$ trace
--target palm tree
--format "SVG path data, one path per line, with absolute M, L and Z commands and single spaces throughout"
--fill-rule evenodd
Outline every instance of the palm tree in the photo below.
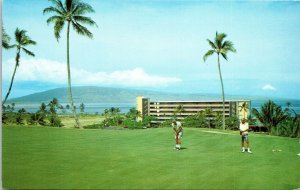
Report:
M 54 114 L 58 113 L 56 111 L 61 108 L 61 106 L 56 98 L 52 98 L 54 99 L 50 101 L 48 105 L 50 108 L 50 113 Z
M 9 95 L 10 94 L 17 68 L 19 66 L 20 60 L 21 50 L 26 53 L 26 54 L 31 56 L 35 56 L 34 53 L 25 48 L 26 46 L 31 45 L 36 45 L 36 42 L 32 40 L 31 39 L 30 37 L 26 35 L 27 30 L 20 30 L 18 27 L 15 31 L 15 44 L 14 44 L 9 47 L 18 49 L 17 50 L 17 52 L 15 60 L 16 62 L 12 77 L 9 88 L 4 100 L 3 99 L 2 105 L 4 105 Z
M 243 104 L 239 106 L 240 110 L 238 111 L 243 112 L 243 118 L 245 119 L 246 118 L 245 113 L 247 113 L 249 109 L 249 107 L 247 103 L 245 102 L 243 102 Z
M 178 112 L 180 117 L 182 113 L 182 112 L 186 111 L 185 110 L 183 106 L 184 105 L 178 105 L 175 109 L 174 115 L 176 115 Z
M 4 27 L 2 27 L 2 47 L 5 49 L 9 49 L 10 47 L 9 42 L 10 44 L 10 39 L 11 39 L 9 35 L 5 32 Z
M 85 106 L 84 103 L 81 103 L 79 109 L 80 107 L 80 112 L 83 113 L 84 113 Z
M 213 118 L 215 114 L 212 110 L 211 108 L 206 108 L 204 111 L 205 116 L 208 122 L 209 129 L 211 126 L 211 121 Z
M 207 40 L 212 49 L 208 50 L 206 54 L 203 56 L 204 62 L 205 62 L 207 58 L 215 53 L 217 54 L 218 62 L 218 67 L 221 84 L 222 90 L 223 108 L 223 130 L 225 130 L 225 101 L 224 88 L 221 71 L 220 62 L 220 53 L 224 59 L 228 61 L 227 54 L 229 51 L 234 52 L 236 52 L 235 47 L 234 49 L 233 44 L 231 41 L 227 41 L 227 40 L 223 42 L 224 39 L 227 35 L 224 33 L 220 33 L 219 35 L 217 31 L 216 34 L 214 42 L 208 39 Z
M 46 113 L 47 109 L 46 111 L 47 107 L 45 103 L 41 103 L 40 107 L 39 108 L 39 112 Z
M 274 103 L 274 102 L 270 100 L 261 106 L 261 110 L 260 113 L 257 109 L 253 108 L 252 111 L 258 120 L 268 128 L 269 133 L 271 133 L 272 127 L 274 127 L 278 129 L 278 125 L 287 118 L 287 116 L 280 106 Z
M 66 41 L 67 45 L 67 63 L 68 85 L 68 95 L 72 110 L 75 120 L 75 127 L 81 127 L 79 123 L 78 117 L 76 113 L 72 96 L 71 85 L 70 58 L 69 53 L 69 40 L 70 26 L 72 26 L 75 31 L 80 35 L 86 36 L 93 39 L 93 34 L 83 25 L 86 24 L 92 26 L 97 26 L 95 22 L 89 17 L 83 16 L 87 13 L 91 13 L 94 12 L 93 8 L 88 4 L 82 2 L 78 0 L 65 0 L 64 3 L 60 0 L 49 0 L 54 6 L 47 7 L 43 11 L 44 14 L 49 13 L 55 14 L 47 19 L 47 24 L 54 23 L 54 35 L 58 42 L 60 34 L 66 23 L 67 27 Z

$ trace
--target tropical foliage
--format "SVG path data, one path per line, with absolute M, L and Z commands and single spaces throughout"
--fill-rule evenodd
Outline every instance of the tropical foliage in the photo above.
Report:
M 249 108 L 249 106 L 247 102 L 243 102 L 242 105 L 239 106 L 239 111 L 243 113 L 243 118 L 246 119 L 246 113 L 248 112 Z
M 230 41 L 224 41 L 224 40 L 227 35 L 224 33 L 220 33 L 216 32 L 216 36 L 215 37 L 214 42 L 208 39 L 207 40 L 211 48 L 211 49 L 207 51 L 203 57 L 204 63 L 208 57 L 214 54 L 217 54 L 218 66 L 219 73 L 221 84 L 222 91 L 223 109 L 223 130 L 225 130 L 225 99 L 224 88 L 221 70 L 220 61 L 220 55 L 226 60 L 228 60 L 227 53 L 230 52 L 236 52 L 235 48 L 233 47 L 233 43 Z
M 261 110 L 260 113 L 257 109 L 253 108 L 252 111 L 253 113 L 256 117 L 263 125 L 267 127 L 269 132 L 272 132 L 272 127 L 276 128 L 280 122 L 284 121 L 287 117 L 287 116 L 279 105 L 275 104 L 273 101 L 269 100 L 268 102 L 261 106 Z
M 9 45 L 11 38 L 10 37 L 5 31 L 4 27 L 2 27 L 2 47 L 5 49 L 9 49 L 10 47 L 10 43 Z

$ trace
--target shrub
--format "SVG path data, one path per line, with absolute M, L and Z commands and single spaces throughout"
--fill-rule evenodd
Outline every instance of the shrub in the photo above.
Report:
M 48 116 L 50 126 L 57 127 L 62 127 L 63 126 L 60 119 L 59 118 L 56 114 L 51 114 L 50 116 L 49 114 L 49 118 Z
M 133 120 L 128 118 L 124 120 L 123 124 L 124 126 L 129 128 L 130 129 L 141 129 L 143 127 L 142 122 L 139 122 L 133 119 Z
M 151 121 L 155 120 L 155 117 L 153 116 L 144 116 L 142 123 L 142 126 L 147 127 L 151 127 Z
M 93 124 L 89 125 L 83 126 L 84 129 L 99 129 L 104 128 L 99 124 Z
M 189 116 L 187 117 L 183 120 L 184 124 L 185 127 L 189 127 L 204 128 L 208 128 L 209 126 L 206 118 L 204 114 L 202 113 L 197 113 L 199 114 Z
M 234 130 L 238 130 L 239 128 L 239 120 L 236 116 L 233 116 L 226 118 L 225 125 L 226 125 L 226 129 Z
M 44 125 L 46 124 L 45 120 L 46 116 L 45 114 L 40 112 L 35 112 L 37 113 L 31 113 L 27 121 L 30 124 L 40 125 Z
M 171 127 L 172 121 L 173 120 L 167 120 L 165 121 L 161 123 L 160 123 L 158 127 Z
M 21 113 L 17 113 L 15 120 L 17 124 L 23 124 L 23 118 Z

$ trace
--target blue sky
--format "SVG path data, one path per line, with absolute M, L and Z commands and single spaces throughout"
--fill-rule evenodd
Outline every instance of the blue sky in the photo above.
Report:
M 171 92 L 194 93 L 221 93 L 216 56 L 212 56 L 204 63 L 202 57 L 209 48 L 206 38 L 213 39 L 216 31 L 227 33 L 227 39 L 233 42 L 238 53 L 228 53 L 229 61 L 221 60 L 221 66 L 226 94 L 239 95 L 253 95 L 289 98 L 300 98 L 300 55 L 299 51 L 300 15 L 300 3 L 296 1 L 221 1 L 186 1 L 152 0 L 146 1 L 122 0 L 85 0 L 93 6 L 96 12 L 88 15 L 98 24 L 98 28 L 89 28 L 95 36 L 92 40 L 78 35 L 72 30 L 71 35 L 71 57 L 72 81 L 74 86 L 107 86 L 140 89 L 162 90 Z M 46 19 L 51 15 L 43 15 L 42 10 L 52 4 L 45 0 L 4 0 L 3 5 L 3 20 L 6 31 L 12 36 L 16 27 L 26 29 L 28 33 L 39 45 L 27 48 L 35 52 L 36 57 L 32 58 L 22 54 L 21 65 L 18 69 L 16 78 L 11 97 L 16 97 L 53 88 L 67 86 L 65 66 L 66 55 L 65 30 L 63 30 L 59 44 L 55 39 L 53 33 L 53 25 L 46 25 Z M 6 93 L 14 64 L 15 50 L 3 51 L 2 59 L 3 71 L 2 94 Z

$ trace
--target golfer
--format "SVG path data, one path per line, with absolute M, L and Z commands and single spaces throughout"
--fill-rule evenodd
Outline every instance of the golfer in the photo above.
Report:
M 175 137 L 175 148 L 176 150 L 180 150 L 181 148 L 181 141 L 183 133 L 183 130 L 181 122 L 177 121 L 174 120 L 172 123 L 173 133 L 174 131 Z
M 242 152 L 245 152 L 244 144 L 244 140 L 245 142 L 246 140 L 247 148 L 248 153 L 252 153 L 250 149 L 250 146 L 248 137 L 249 125 L 246 121 L 247 120 L 243 119 L 242 120 L 239 127 L 241 136 Z

